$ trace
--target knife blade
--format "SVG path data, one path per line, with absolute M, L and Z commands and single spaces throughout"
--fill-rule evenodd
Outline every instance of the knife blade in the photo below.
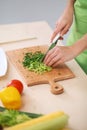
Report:
M 7 60 L 6 55 L 3 49 L 1 47 L 0 50 L 0 77 L 4 76 L 6 74 L 7 70 Z
M 53 40 L 53 41 L 44 55 L 41 60 L 41 63 L 43 61 L 49 50 L 50 50 L 56 46 L 58 41 L 59 40 L 63 40 L 63 39 L 62 35 L 61 37 L 59 33 Z

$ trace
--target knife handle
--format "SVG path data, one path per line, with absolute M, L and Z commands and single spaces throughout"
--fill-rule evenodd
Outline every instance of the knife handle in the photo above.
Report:
M 58 37 L 57 35 L 56 41 L 55 39 L 51 44 L 51 45 L 48 50 L 50 50 L 55 47 L 58 41 L 59 40 L 63 40 L 63 37 L 61 36 Z
M 64 92 L 64 88 L 58 83 L 53 82 L 55 81 L 50 80 L 49 83 L 51 86 L 51 92 L 56 95 L 59 94 L 63 93 Z

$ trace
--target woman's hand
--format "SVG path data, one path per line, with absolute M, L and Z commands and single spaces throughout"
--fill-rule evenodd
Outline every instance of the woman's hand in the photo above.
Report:
M 74 58 L 79 55 L 82 51 L 87 50 L 87 34 L 85 35 L 80 39 L 73 44 L 74 45 L 68 46 L 56 46 L 48 52 L 44 60 L 44 63 L 49 66 L 56 67 L 60 64 L 65 63 L 65 62 L 70 60 Z
M 55 37 L 59 32 L 61 36 L 62 36 L 68 32 L 70 27 L 71 27 L 73 20 L 73 6 L 68 5 L 64 11 L 64 12 L 60 18 L 58 20 L 56 24 L 56 26 L 53 33 L 51 39 L 51 43 Z
M 44 63 L 49 66 L 56 67 L 60 64 L 61 64 L 72 59 L 76 56 L 74 53 L 73 47 L 71 46 L 66 46 L 68 47 L 64 46 L 56 46 L 48 52 L 44 60 Z

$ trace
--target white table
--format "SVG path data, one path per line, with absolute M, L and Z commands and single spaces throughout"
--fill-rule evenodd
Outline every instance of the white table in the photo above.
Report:
M 54 95 L 48 90 L 50 90 L 50 86 L 47 84 L 38 85 L 31 87 L 27 87 L 25 83 L 13 65 L 9 60 L 8 63 L 8 71 L 5 77 L 0 77 L 0 87 L 5 87 L 8 82 L 12 79 L 18 79 L 22 81 L 24 85 L 25 89 L 24 90 L 24 94 L 22 95 L 23 105 L 21 109 L 21 110 L 30 112 L 47 114 L 55 111 L 59 111 L 62 110 L 69 115 L 69 126 L 71 129 L 72 130 L 87 130 L 87 100 L 86 102 L 87 96 L 87 78 L 86 74 L 82 71 L 78 64 L 73 60 L 67 63 L 66 63 L 71 70 L 72 70 L 76 77 L 75 78 L 62 81 L 58 82 L 62 84 L 65 90 L 65 91 L 63 94 L 59 95 Z M 48 22 L 42 21 L 41 22 L 25 23 L 16 24 L 10 25 L 0 25 L 0 47 L 2 47 L 5 51 L 14 49 L 32 46 L 38 45 L 49 44 L 50 39 L 52 32 L 52 30 L 47 23 Z M 27 39 L 29 38 L 35 38 L 33 39 Z

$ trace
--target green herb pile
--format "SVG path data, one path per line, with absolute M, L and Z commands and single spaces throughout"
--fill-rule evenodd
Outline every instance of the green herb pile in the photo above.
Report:
M 37 73 L 41 74 L 48 71 L 51 71 L 52 68 L 46 65 L 42 62 L 41 61 L 42 57 L 43 59 L 44 54 L 39 51 L 38 51 L 34 53 L 31 53 L 33 52 L 27 53 L 25 55 L 23 61 L 23 66 L 27 68 L 31 71 L 33 71 Z
M 33 119 L 31 118 L 25 114 L 22 114 L 15 110 L 5 110 L 2 112 L 0 112 L 0 125 L 4 127 L 15 125 L 23 122 L 29 120 Z

